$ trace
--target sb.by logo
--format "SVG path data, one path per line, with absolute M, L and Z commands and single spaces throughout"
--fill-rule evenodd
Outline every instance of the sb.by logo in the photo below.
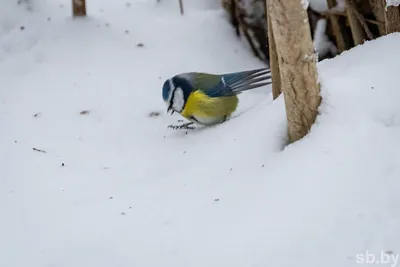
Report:
M 391 265 L 389 266 L 394 267 L 397 265 L 399 258 L 399 254 L 394 254 L 393 252 L 387 251 L 381 251 L 379 255 L 366 251 L 365 253 L 361 253 L 356 255 L 356 262 L 360 264 L 374 264 Z

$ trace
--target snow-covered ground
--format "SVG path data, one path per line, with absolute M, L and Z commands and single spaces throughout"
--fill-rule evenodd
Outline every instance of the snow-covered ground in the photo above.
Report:
M 0 167 L 0 267 L 108 267 L 157 266 L 179 267 L 356 266 L 374 258 L 382 264 L 385 259 L 390 266 L 399 266 L 400 196 L 400 116 L 398 72 L 400 34 L 392 34 L 346 52 L 336 58 L 319 62 L 323 101 L 316 124 L 304 139 L 283 149 L 286 139 L 286 125 L 283 96 L 273 103 L 270 86 L 241 94 L 238 116 L 220 126 L 187 132 L 167 129 L 168 125 L 180 119 L 179 115 L 168 116 L 161 95 L 163 80 L 174 74 L 187 71 L 227 72 L 263 66 L 238 39 L 215 1 L 185 0 L 186 16 L 180 17 L 177 1 L 168 0 L 126 1 L 87 0 L 89 18 L 71 20 L 69 1 L 34 0 L 30 14 L 6 0 L 0 0 L 0 28 Z M 148 115 L 159 111 L 159 116 Z

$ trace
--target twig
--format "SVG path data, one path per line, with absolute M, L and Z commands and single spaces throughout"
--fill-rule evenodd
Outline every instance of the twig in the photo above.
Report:
M 365 32 L 355 13 L 355 6 L 353 5 L 351 0 L 347 0 L 345 1 L 346 7 L 347 17 L 350 27 L 355 47 L 356 46 L 360 44 L 364 43 L 365 39 L 366 39 Z
M 365 32 L 370 40 L 374 39 L 374 37 L 369 28 L 364 18 L 360 13 L 355 6 L 353 1 L 351 0 L 349 1 L 350 7 L 358 19 Z
M 365 21 L 370 23 L 373 24 L 380 26 L 384 25 L 384 22 L 376 21 L 377 20 L 366 19 L 364 18 Z
M 44 153 L 48 153 L 46 151 L 35 148 L 32 148 L 33 150 L 39 152 Z
M 238 16 L 238 20 L 240 25 L 242 26 L 243 32 L 254 54 L 257 57 L 261 60 L 264 61 L 262 57 L 259 53 L 258 48 L 257 50 L 256 46 L 249 33 L 248 30 L 251 29 L 245 22 L 241 16 Z
M 236 34 L 239 38 L 240 35 L 239 22 L 237 18 L 237 11 L 236 2 L 235 0 L 231 0 L 231 22 L 233 26 L 235 29 Z
M 183 0 L 179 0 L 179 4 L 180 10 L 181 15 L 184 15 L 184 13 Z
M 322 11 L 320 12 L 314 11 L 320 14 L 322 16 L 326 18 L 328 18 L 333 15 L 347 17 L 347 14 L 345 12 L 337 11 Z M 379 21 L 370 19 L 366 19 L 364 18 L 365 21 L 369 23 L 374 24 L 379 26 L 380 25 L 384 25 L 384 22 Z
M 333 34 L 335 38 L 339 54 L 340 53 L 346 50 L 348 46 L 342 31 L 338 15 L 333 12 L 328 11 L 324 16 L 324 13 L 318 12 L 322 17 L 324 17 L 330 21 L 332 28 Z M 329 9 L 330 9 L 334 8 L 337 4 L 336 0 L 329 0 L 327 1 L 328 5 Z
M 377 21 L 381 22 L 380 26 L 379 24 L 378 26 L 380 36 L 385 35 L 386 32 L 385 27 L 385 15 L 384 2 L 381 0 L 369 0 L 370 4 L 371 7 Z
M 74 17 L 79 16 L 86 16 L 86 1 L 84 0 L 72 0 L 73 8 L 73 15 Z

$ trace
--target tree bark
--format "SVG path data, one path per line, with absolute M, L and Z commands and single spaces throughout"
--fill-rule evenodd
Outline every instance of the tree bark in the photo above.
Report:
M 239 38 L 240 34 L 239 21 L 237 15 L 237 9 L 236 0 L 231 0 L 230 8 L 231 22 L 233 26 L 235 29 L 236 34 Z
M 356 12 L 356 7 L 353 1 L 351 0 L 346 0 L 346 6 L 347 18 L 348 18 L 352 34 L 353 39 L 355 46 L 364 43 L 365 39 L 365 32 L 357 16 Z
M 308 133 L 315 121 L 321 100 L 320 94 L 320 86 L 318 82 L 317 64 L 317 56 L 314 50 L 311 35 L 306 8 L 302 6 L 302 0 L 268 0 L 270 9 L 269 11 L 278 57 L 282 88 L 284 96 L 288 123 L 289 141 L 292 142 L 299 140 Z
M 385 12 L 385 18 L 386 34 L 389 34 L 395 32 L 400 32 L 400 8 L 396 6 L 389 6 Z
M 383 24 L 378 26 L 380 36 L 382 36 L 386 34 L 386 30 L 384 25 L 385 21 L 385 5 L 383 0 L 369 0 L 370 4 L 371 7 L 375 17 L 378 22 L 382 23 Z
M 84 0 L 72 0 L 73 10 L 73 15 L 74 17 L 81 16 L 86 16 L 86 1 Z
M 268 11 L 270 8 L 268 3 L 271 1 L 267 0 L 266 0 L 267 12 L 266 12 L 268 27 L 268 33 L 269 55 L 269 63 L 271 72 L 272 86 L 272 90 L 273 100 L 277 99 L 280 96 L 281 92 L 281 87 L 280 74 L 279 67 L 278 58 L 275 41 L 274 38 L 273 31 L 271 23 L 271 18 Z
M 329 17 L 330 22 L 331 22 L 333 34 L 334 34 L 336 41 L 337 48 L 339 53 L 343 52 L 347 48 L 345 38 L 344 38 L 338 16 L 331 14 Z M 329 9 L 333 8 L 337 5 L 336 0 L 329 0 L 327 1 Z

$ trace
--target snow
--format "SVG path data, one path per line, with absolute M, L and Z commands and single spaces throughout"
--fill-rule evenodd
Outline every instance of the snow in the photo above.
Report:
M 310 8 L 318 12 L 326 12 L 329 10 L 339 12 L 344 12 L 346 4 L 345 5 L 345 0 L 336 0 L 336 6 L 330 9 L 329 8 L 327 0 L 309 0 L 310 4 Z M 389 1 L 399 1 L 397 0 L 386 0 Z
M 187 132 L 167 129 L 168 125 L 181 119 L 178 114 L 168 116 L 161 95 L 161 87 L 165 79 L 177 73 L 189 71 L 227 72 L 255 68 L 263 66 L 236 36 L 223 11 L 213 1 L 185 0 L 185 16 L 180 16 L 177 1 L 93 1 L 88 0 L 88 19 L 71 19 L 69 2 L 33 0 L 31 12 L 6 0 L 0 5 L 13 11 L 13 16 L 0 16 L 0 117 L 1 127 L 0 136 L 2 172 L 0 183 L 0 209 L 2 213 L 0 224 L 0 266 L 10 267 L 163 266 L 173 267 L 268 266 L 354 266 L 358 263 L 376 263 L 390 256 L 390 267 L 397 264 L 400 242 L 397 234 L 400 230 L 399 190 L 400 164 L 400 114 L 397 66 L 400 58 L 397 52 L 400 35 L 396 33 L 365 43 L 332 59 L 321 61 L 318 66 L 323 98 L 316 124 L 304 139 L 286 147 L 286 121 L 283 96 L 272 102 L 270 86 L 240 95 L 240 109 L 230 121 L 217 126 Z
M 325 55 L 329 53 L 332 53 L 332 55 L 336 55 L 337 53 L 337 49 L 333 42 L 331 42 L 326 34 L 327 20 L 325 19 L 319 19 L 317 22 L 316 27 L 314 33 L 314 37 L 313 44 L 315 48 L 319 55 Z
M 400 4 L 400 0 L 386 0 L 386 7 L 391 6 L 399 6 Z
M 318 12 L 322 12 L 327 11 L 329 10 L 327 0 L 308 0 L 310 8 Z

